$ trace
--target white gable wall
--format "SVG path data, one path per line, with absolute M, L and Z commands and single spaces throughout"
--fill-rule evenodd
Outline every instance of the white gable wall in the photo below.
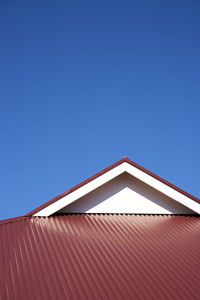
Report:
M 174 202 L 180 204 L 179 207 L 186 207 L 196 213 L 200 213 L 200 204 L 189 197 L 180 192 L 175 188 L 171 187 L 158 179 L 156 177 L 152 176 L 138 168 L 127 162 L 124 162 L 113 168 L 82 185 L 78 188 L 73 191 L 68 193 L 64 196 L 37 211 L 37 212 L 32 215 L 37 216 L 49 216 L 53 214 L 62 210 L 67 206 L 72 204 L 74 202 L 76 206 L 80 199 L 85 199 L 85 196 L 97 191 L 102 188 L 106 187 L 109 182 L 115 179 L 126 172 L 133 177 L 133 180 L 140 180 L 141 184 L 149 186 L 149 191 L 155 190 L 161 195 L 165 195 L 166 199 L 173 199 Z M 146 210 L 141 213 L 147 213 Z M 141 201 L 141 197 L 137 196 Z M 121 211 L 122 214 L 125 211 Z M 131 191 L 127 192 L 130 194 Z M 156 211 L 152 213 L 157 213 Z M 140 193 L 142 194 L 142 190 Z M 146 202 L 145 208 L 147 204 Z
M 151 187 L 143 182 L 132 176 L 127 173 L 124 173 L 104 184 L 100 187 L 63 208 L 58 212 L 67 213 L 131 213 L 154 214 L 193 214 L 194 212 L 188 208 Z

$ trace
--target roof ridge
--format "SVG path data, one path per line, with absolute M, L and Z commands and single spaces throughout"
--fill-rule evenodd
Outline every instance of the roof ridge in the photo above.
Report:
M 198 214 L 164 214 L 154 213 L 156 214 L 150 213 L 60 213 L 58 214 L 57 214 L 45 217 L 46 216 L 21 216 L 13 218 L 6 219 L 4 220 L 0 220 L 0 225 L 2 225 L 10 223 L 14 223 L 18 221 L 21 221 L 29 219 L 46 219 L 59 217 L 64 216 L 82 215 L 89 216 L 116 216 L 114 215 L 121 216 L 125 216 L 150 217 L 150 216 L 155 217 L 157 216 L 162 217 L 167 217 L 165 216 L 172 217 L 181 217 L 200 218 L 200 215 Z
M 20 216 L 16 217 L 3 220 L 0 220 L 0 225 L 6 224 L 9 223 L 17 222 L 17 221 L 26 219 L 35 218 L 32 216 Z

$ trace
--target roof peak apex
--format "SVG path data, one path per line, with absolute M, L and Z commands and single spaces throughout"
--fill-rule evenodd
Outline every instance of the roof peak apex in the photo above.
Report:
M 115 163 L 106 168 L 85 180 L 79 184 L 71 188 L 65 192 L 59 195 L 35 209 L 25 215 L 26 216 L 33 216 L 38 216 L 39 211 L 45 210 L 46 209 L 61 199 L 68 195 L 87 184 L 91 184 L 91 182 L 95 180 L 109 171 L 113 174 L 110 175 L 113 178 L 117 176 L 123 172 L 127 172 L 132 174 L 136 174 L 135 177 L 140 177 L 146 174 L 145 177 L 145 182 L 150 180 L 151 184 L 149 183 L 150 187 L 152 184 L 156 185 L 160 182 L 165 185 L 165 190 L 167 185 L 168 187 L 168 193 L 172 193 L 171 192 L 170 188 L 176 191 L 193 200 L 199 204 L 200 203 L 200 199 L 197 198 L 184 191 L 172 184 L 155 174 L 149 171 L 131 160 L 125 156 L 124 157 Z M 100 184 L 101 185 L 108 181 L 107 177 L 105 176 L 105 182 Z M 114 170 L 115 168 L 119 168 L 116 174 Z M 162 186 L 159 185 L 159 190 L 161 189 L 162 191 Z M 154 179 L 153 184 L 152 182 L 152 178 Z M 175 195 L 178 197 L 181 195 Z M 199 212 L 199 206 L 198 208 L 198 214 Z M 85 193 L 84 190 L 83 188 L 83 193 Z M 122 166 L 120 168 L 120 165 L 124 165 Z M 131 168 L 132 165 L 132 170 Z M 146 177 L 149 176 L 151 177 Z

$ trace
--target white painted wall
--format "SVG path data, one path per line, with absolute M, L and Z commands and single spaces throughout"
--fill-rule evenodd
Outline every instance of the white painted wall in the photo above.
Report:
M 165 195 L 136 178 L 132 176 L 127 173 L 124 173 L 104 184 L 98 188 L 61 209 L 59 212 L 72 213 L 131 213 L 154 214 L 193 214 L 194 212 L 188 208 L 174 200 Z

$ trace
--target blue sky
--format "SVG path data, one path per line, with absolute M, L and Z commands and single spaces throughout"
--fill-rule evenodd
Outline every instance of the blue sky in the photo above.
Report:
M 108 1 L 49 1 L 1 0 L 0 5 L 0 194 L 0 219 L 22 215 L 118 160 L 126 156 L 197 197 L 200 197 L 199 176 L 200 157 L 199 153 L 200 141 L 200 1 Z

